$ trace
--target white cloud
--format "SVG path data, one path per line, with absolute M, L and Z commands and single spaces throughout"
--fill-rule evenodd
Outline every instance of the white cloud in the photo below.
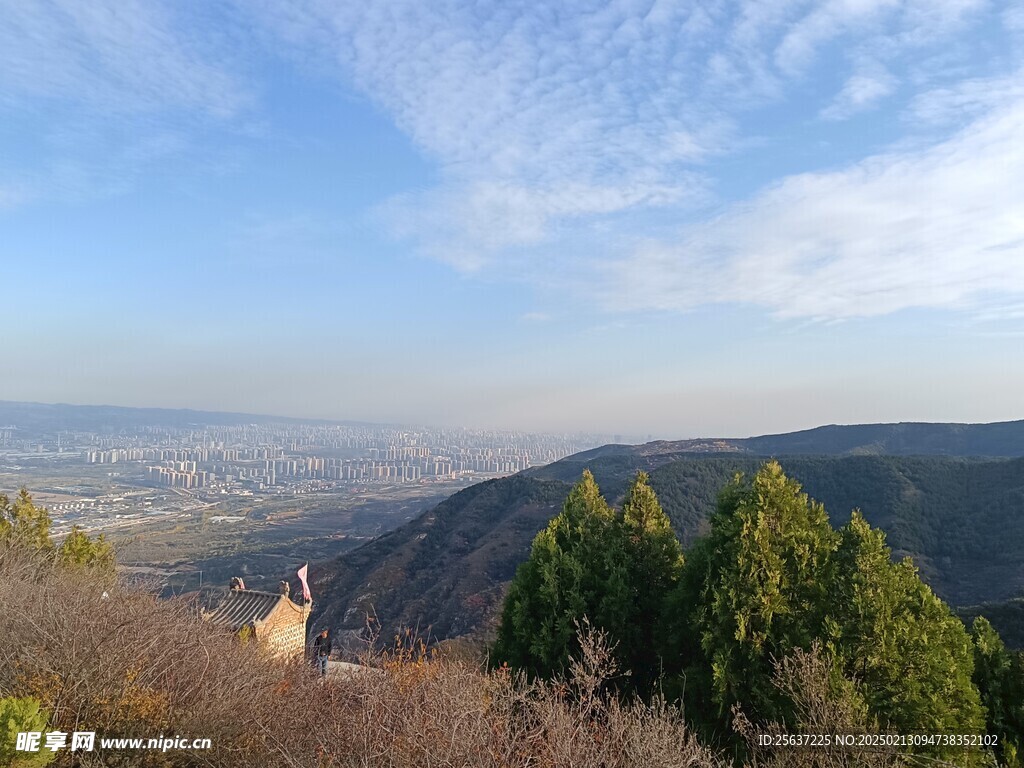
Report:
M 410 195 L 390 204 L 394 227 L 417 238 L 425 252 L 466 269 L 493 263 L 503 249 L 539 244 L 568 222 L 680 204 L 704 193 L 699 167 L 735 144 L 734 121 L 698 95 L 707 80 L 708 64 L 703 38 L 714 21 L 675 4 L 621 1 L 589 8 L 496 4 L 424 4 L 407 0 L 354 7 L 324 2 L 312 5 L 307 17 L 269 5 L 264 9 L 267 26 L 281 29 L 294 46 L 331 46 L 356 86 L 382 106 L 421 149 L 439 163 L 443 181 L 437 188 Z
M 910 307 L 973 308 L 986 297 L 1021 293 L 1021 150 L 1018 141 L 1022 101 L 1013 87 L 970 57 L 984 46 L 970 28 L 990 10 L 988 0 L 788 0 L 772 3 L 744 0 L 731 7 L 622 0 L 603 4 L 420 3 L 413 0 L 362 3 L 315 0 L 300 7 L 267 2 L 255 7 L 265 27 L 299 59 L 316 58 L 318 68 L 338 67 L 353 86 L 380 106 L 440 170 L 438 185 L 400 195 L 382 208 L 388 225 L 427 255 L 466 270 L 487 270 L 547 284 L 563 278 L 579 285 L 596 272 L 606 280 L 590 287 L 618 308 L 683 310 L 716 301 L 755 304 L 781 316 L 831 319 L 882 314 Z M 926 89 L 909 110 L 933 127 L 957 109 L 964 118 L 946 122 L 947 135 L 928 148 L 897 140 L 892 151 L 826 173 L 777 174 L 775 184 L 713 220 L 689 225 L 678 243 L 664 234 L 707 211 L 717 160 L 776 131 L 777 143 L 796 148 L 785 124 L 764 127 L 752 110 L 804 99 L 827 125 L 912 91 Z M 854 144 L 842 147 L 844 158 L 857 157 Z
M 602 226 L 629 218 L 643 222 L 654 212 L 666 220 L 683 220 L 708 201 L 716 158 L 761 139 L 758 128 L 743 130 L 749 110 L 781 100 L 808 81 L 828 81 L 815 68 L 827 45 L 844 40 L 842 59 L 851 69 L 839 93 L 820 111 L 823 118 L 836 121 L 876 105 L 896 90 L 900 68 L 954 36 L 985 7 L 984 0 L 833 0 L 811 4 L 798 0 L 771 3 L 743 0 L 734 8 L 623 0 L 600 5 L 476 3 L 422 3 L 411 0 L 359 3 L 316 0 L 299 8 L 266 2 L 257 7 L 264 24 L 302 60 L 318 50 L 321 68 L 332 56 L 355 87 L 381 106 L 441 170 L 438 186 L 404 195 L 384 207 L 385 218 L 399 236 L 411 238 L 423 253 L 463 269 L 530 273 L 529 262 L 560 266 L 534 272 L 573 271 L 562 245 L 569 239 L 600 241 Z M 606 243 L 639 234 L 626 223 Z
M 829 42 L 845 37 L 852 38 L 854 51 L 870 50 L 876 55 L 899 55 L 947 38 L 960 30 L 979 12 L 988 6 L 987 0 L 825 0 L 811 6 L 808 12 L 791 24 L 774 54 L 775 60 L 782 71 L 792 75 L 805 73 L 817 60 L 820 52 Z
M 493 263 L 493 254 L 514 251 L 519 255 L 510 269 L 522 270 L 531 249 L 542 262 L 550 257 L 547 246 L 561 235 L 570 234 L 586 222 L 626 211 L 670 207 L 698 197 L 703 193 L 703 182 L 694 174 L 680 172 L 672 184 L 658 178 L 617 179 L 615 183 L 605 181 L 603 185 L 594 185 L 566 179 L 560 184 L 546 182 L 543 186 L 485 180 L 465 180 L 426 192 L 419 192 L 397 198 L 382 209 L 383 221 L 398 236 L 416 240 L 426 255 L 465 271 L 475 271 L 487 267 L 500 269 L 502 265 Z
M 791 25 L 775 52 L 775 61 L 781 70 L 791 75 L 802 74 L 812 65 L 820 48 L 830 41 L 847 33 L 850 29 L 873 21 L 886 12 L 899 9 L 902 4 L 899 0 L 831 0 L 816 5 L 804 16 Z
M 927 148 L 873 157 L 838 172 L 795 175 L 708 223 L 688 229 L 677 244 L 653 243 L 606 267 L 604 284 L 597 289 L 611 306 L 635 309 L 685 310 L 712 303 L 733 302 L 761 306 L 778 316 L 829 319 L 875 316 L 912 308 L 982 309 L 992 316 L 1015 312 L 1024 293 L 1024 162 L 1024 99 L 1019 99 L 977 120 L 952 138 Z
M 857 74 L 850 77 L 831 105 L 824 109 L 819 115 L 826 120 L 843 120 L 874 106 L 883 99 L 893 93 L 896 87 L 895 78 L 883 71 L 870 74 Z
M 975 118 L 1002 104 L 1024 99 L 1024 68 L 1009 75 L 966 79 L 945 87 L 927 90 L 915 96 L 910 105 L 909 116 L 911 120 L 931 125 L 959 124 Z

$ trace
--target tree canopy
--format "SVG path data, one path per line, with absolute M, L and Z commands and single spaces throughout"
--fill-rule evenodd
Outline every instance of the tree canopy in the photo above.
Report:
M 7 495 L 0 494 L 0 542 L 5 541 L 52 555 L 63 565 L 112 572 L 115 564 L 114 549 L 102 534 L 92 539 L 80 527 L 75 526 L 59 545 L 55 545 L 50 535 L 51 521 L 48 511 L 43 507 L 35 505 L 27 489 L 23 488 L 12 502 Z
M 972 684 L 973 663 L 971 643 L 962 623 L 919 577 L 909 558 L 894 563 L 883 532 L 872 528 L 856 510 L 840 533 L 840 544 L 835 556 L 836 568 L 829 592 L 830 604 L 826 629 L 848 675 L 858 680 L 873 714 L 900 732 L 915 730 L 935 732 L 983 732 L 984 716 L 977 689 Z
M 762 719 L 793 723 L 791 704 L 772 684 L 773 661 L 820 644 L 844 679 L 854 683 L 871 716 L 883 727 L 902 732 L 984 732 L 984 713 L 977 688 L 972 684 L 973 662 L 970 640 L 963 625 L 920 579 L 911 561 L 894 562 L 883 532 L 872 528 L 856 510 L 847 525 L 836 532 L 823 506 L 810 499 L 775 461 L 768 462 L 749 480 L 738 475 L 723 491 L 706 541 L 687 565 L 699 570 L 684 577 L 674 603 L 693 616 L 689 626 L 701 641 L 685 661 L 684 674 L 692 669 L 693 698 L 708 698 L 716 704 L 720 724 L 735 704 Z
M 46 509 L 35 506 L 27 489 L 23 487 L 12 502 L 6 494 L 0 494 L 0 539 L 14 540 L 25 545 L 41 550 L 53 549 L 50 534 L 51 521 Z
M 767 463 L 748 484 L 740 474 L 723 490 L 716 513 L 712 517 L 702 572 L 688 583 L 699 591 L 687 598 L 699 606 L 692 631 L 699 637 L 704 662 L 711 670 L 713 686 L 712 696 L 723 716 L 736 701 L 748 703 L 763 717 L 779 718 L 778 695 L 771 682 L 772 660 L 782 658 L 796 648 L 809 649 L 812 641 L 821 635 L 831 577 L 831 555 L 839 541 L 822 506 L 809 499 L 796 482 L 786 477 L 776 462 Z
M 0 765 L 9 766 L 13 768 L 40 768 L 52 762 L 56 756 L 55 752 L 44 748 L 34 752 L 17 750 L 17 734 L 24 732 L 43 732 L 47 730 L 50 716 L 37 699 L 26 697 L 17 698 L 5 696 L 0 698 Z
M 682 550 L 644 472 L 638 473 L 630 484 L 621 510 L 616 512 L 608 505 L 590 471 L 586 471 L 568 495 L 561 512 L 534 538 L 529 559 L 520 566 L 507 594 L 493 656 L 495 663 L 507 663 L 541 677 L 550 677 L 563 671 L 576 650 L 578 625 L 586 617 L 593 626 L 607 633 L 620 668 L 628 673 L 625 686 L 648 692 L 662 666 L 652 636 L 661 619 L 664 596 L 677 582 L 682 563 Z
M 613 514 L 590 472 L 586 471 L 565 500 L 562 511 L 534 538 L 529 558 L 518 569 L 505 602 L 497 642 L 493 650 L 494 659 L 528 671 L 532 676 L 549 677 L 563 670 L 571 653 L 575 650 L 576 622 L 587 616 L 595 618 L 608 613 L 601 603 L 609 599 L 608 570 L 611 560 L 604 546 L 608 541 Z
M 1020 768 L 1024 763 L 1024 653 L 1008 651 L 989 621 L 981 616 L 974 620 L 971 630 L 975 665 L 974 678 L 986 710 L 986 732 L 999 736 L 999 743 L 996 751 L 1003 764 L 1009 768 Z
M 57 549 L 58 560 L 65 565 L 79 567 L 94 568 L 104 570 L 112 570 L 115 563 L 115 556 L 113 548 L 101 533 L 95 539 L 90 537 L 78 526 L 74 526 Z
M 685 555 L 643 471 L 633 477 L 618 513 L 609 507 L 588 470 L 572 490 L 561 511 L 534 540 L 530 556 L 515 575 L 504 606 L 493 658 L 542 677 L 558 675 L 576 651 L 576 628 L 583 618 L 609 634 L 620 668 L 630 672 L 621 690 L 647 696 L 658 689 L 683 696 L 686 715 L 707 733 L 727 733 L 735 707 L 759 721 L 795 726 L 800 704 L 776 683 L 778 664 L 798 652 L 821 654 L 837 698 L 863 714 L 864 721 L 901 733 L 1001 733 L 1004 758 L 1014 759 L 1020 737 L 1024 678 L 1019 660 L 1008 655 L 989 625 L 976 622 L 973 643 L 963 624 L 920 578 L 910 559 L 895 562 L 883 532 L 871 527 L 856 509 L 845 526 L 835 530 L 823 505 L 813 500 L 772 460 L 750 477 L 738 475 L 722 489 L 708 532 Z M 983 758 L 957 749 L 935 749 L 932 754 L 970 764 Z

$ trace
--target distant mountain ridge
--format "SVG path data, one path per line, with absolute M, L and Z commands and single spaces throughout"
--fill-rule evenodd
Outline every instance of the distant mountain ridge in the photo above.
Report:
M 675 441 L 657 441 L 637 446 L 608 445 L 578 454 L 579 458 L 634 452 L 644 455 L 700 453 L 744 453 L 766 456 L 789 455 L 927 455 L 973 457 L 1024 457 L 1024 420 L 978 424 L 909 422 L 856 425 L 828 425 L 794 432 L 743 438 L 706 438 Z
M 762 455 L 769 454 L 787 455 L 808 454 L 822 455 L 841 454 L 908 455 L 927 455 L 989 457 L 1024 457 L 1024 420 L 983 424 L 935 424 L 916 422 L 847 426 L 833 425 L 792 433 L 751 438 L 743 442 L 751 452 Z
M 389 426 L 365 422 L 299 418 L 242 413 L 166 408 L 140 408 L 128 406 L 57 404 L 0 400 L 0 427 L 13 425 L 28 431 L 41 432 L 52 432 L 68 430 L 93 431 L 101 432 L 145 426 L 160 426 L 178 428 L 186 428 L 192 425 L 231 426 L 250 424 L 321 424 L 351 426 Z
M 719 490 L 736 471 L 754 472 L 766 456 L 778 456 L 787 472 L 802 482 L 809 494 L 825 504 L 835 524 L 842 525 L 853 508 L 861 508 L 869 522 L 884 529 L 897 556 L 913 556 L 923 576 L 941 596 L 956 606 L 1003 600 L 1024 595 L 1024 421 L 982 425 L 904 424 L 823 427 L 801 432 L 735 440 L 661 441 L 638 446 L 610 445 L 576 454 L 549 465 L 470 487 L 398 529 L 316 569 L 321 597 L 317 621 L 342 630 L 359 630 L 366 612 L 375 613 L 385 627 L 426 626 L 440 639 L 481 631 L 492 622 L 508 581 L 527 554 L 533 537 L 559 509 L 571 485 L 586 467 L 592 470 L 609 501 L 619 501 L 629 476 L 640 468 L 651 473 L 651 481 L 685 546 L 703 532 Z

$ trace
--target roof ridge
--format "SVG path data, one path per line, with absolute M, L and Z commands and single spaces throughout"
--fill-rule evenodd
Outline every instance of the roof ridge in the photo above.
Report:
M 243 593 L 264 595 L 268 595 L 278 597 L 285 597 L 284 593 L 252 589 L 233 589 L 218 585 L 210 585 L 212 586 L 203 587 L 201 591 L 214 591 L 228 594 L 233 593 Z

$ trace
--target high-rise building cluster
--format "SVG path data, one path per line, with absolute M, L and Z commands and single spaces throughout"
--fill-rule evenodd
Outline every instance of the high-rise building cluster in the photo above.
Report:
M 78 453 L 86 465 L 118 465 L 112 471 L 127 479 L 136 471 L 142 484 L 191 491 L 231 492 L 235 488 L 249 492 L 285 490 L 311 483 L 318 487 L 354 483 L 397 484 L 505 475 L 550 462 L 600 443 L 600 438 L 487 430 L 412 428 L 388 426 L 284 422 L 255 424 L 166 426 L 146 426 L 99 433 L 71 430 L 33 438 L 14 427 L 4 428 L 4 442 L 17 442 L 24 451 Z
M 147 480 L 156 484 L 185 489 L 196 489 L 206 487 L 212 478 L 211 474 L 203 470 L 197 470 L 195 462 L 175 462 L 170 466 L 148 466 L 145 471 Z

